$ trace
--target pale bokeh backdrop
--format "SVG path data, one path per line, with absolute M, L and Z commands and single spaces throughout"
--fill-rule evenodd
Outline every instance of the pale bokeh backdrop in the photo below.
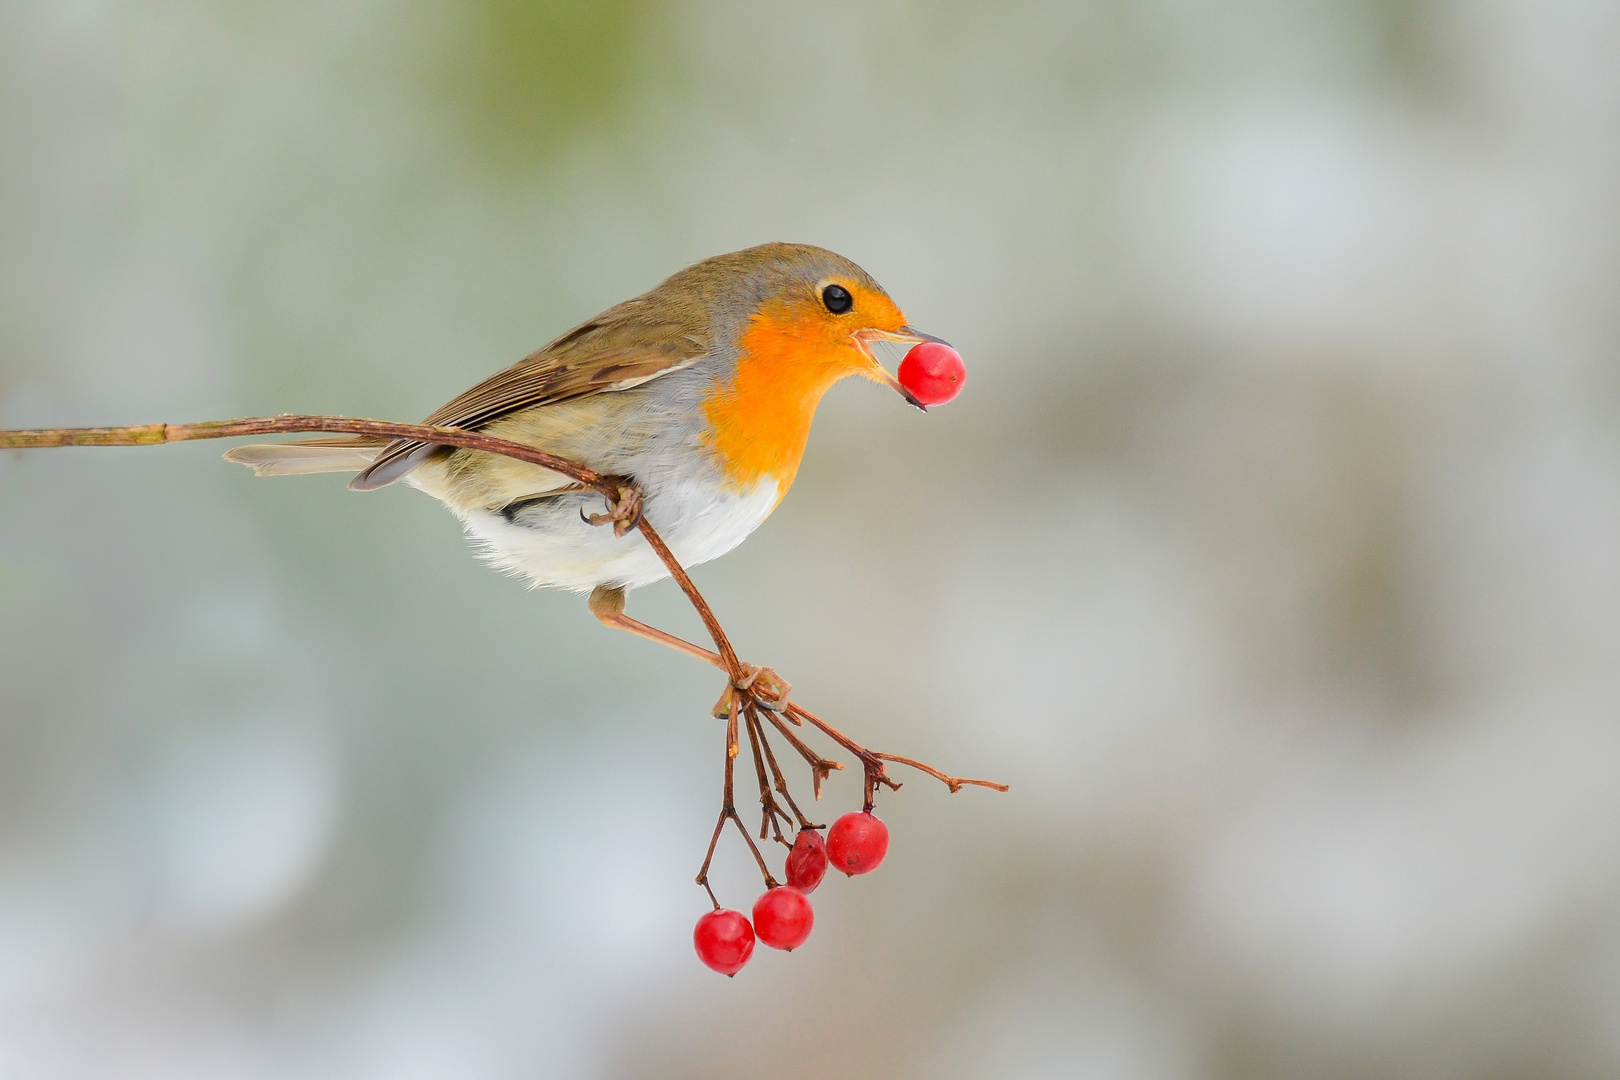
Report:
M 445 512 L 404 488 L 360 497 L 332 477 L 258 481 L 207 445 L 0 457 L 0 1076 L 204 1078 L 811 1077 L 1206 1080 L 1380 1077 L 1595 1079 L 1620 1071 L 1620 6 L 1584 0 L 751 4 L 747 2 L 0 0 L 0 426 L 156 422 L 301 410 L 410 420 L 581 319 L 703 256 L 777 238 L 828 245 L 873 271 L 919 325 L 958 343 L 970 366 L 967 393 L 925 418 L 874 386 L 839 386 L 824 405 L 797 489 L 745 547 L 696 573 L 747 658 L 779 666 L 804 700 L 876 745 L 1014 784 L 1006 797 L 913 781 L 880 804 L 895 841 L 880 873 L 822 886 L 811 943 L 722 980 L 696 963 L 688 934 L 706 902 L 692 881 L 718 798 L 720 727 L 703 714 L 720 687 L 699 665 L 598 627 L 577 597 L 528 592 L 473 560 Z M 637 614 L 695 635 L 700 629 L 669 584 L 633 596 Z M 758 887 L 733 840 L 716 875 L 724 899 L 745 907 Z M 823 801 L 829 817 L 859 800 L 847 775 Z

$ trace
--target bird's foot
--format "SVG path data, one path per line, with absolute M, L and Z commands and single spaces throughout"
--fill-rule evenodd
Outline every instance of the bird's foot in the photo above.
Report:
M 636 482 L 626 479 L 616 479 L 616 496 L 607 499 L 608 505 L 606 513 L 583 515 L 585 521 L 595 527 L 612 523 L 615 537 L 623 537 L 639 523 L 643 508 L 643 494 Z
M 750 702 L 759 708 L 774 712 L 780 712 L 786 707 L 792 686 L 771 668 L 748 665 L 742 665 L 743 677 L 729 684 L 714 707 L 713 714 L 717 719 L 725 719 L 729 717 L 734 699 L 740 707 Z

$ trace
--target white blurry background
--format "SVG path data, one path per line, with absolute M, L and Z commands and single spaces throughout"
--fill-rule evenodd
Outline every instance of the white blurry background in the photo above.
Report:
M 722 980 L 692 957 L 689 928 L 707 904 L 692 882 L 717 802 L 721 727 L 703 716 L 720 687 L 699 665 L 598 627 L 577 597 L 530 593 L 476 563 L 443 510 L 404 488 L 359 497 L 333 477 L 268 482 L 219 461 L 219 444 L 0 457 L 0 1077 L 811 1077 L 982 1078 L 1610 1077 L 1620 1070 L 1620 6 L 1587 0 L 748 4 L 744 2 L 4 0 L 0 4 L 0 426 L 130 423 L 302 411 L 413 419 L 572 324 L 703 256 L 777 238 L 828 245 L 871 269 L 918 324 L 959 344 L 971 368 L 967 393 L 925 417 L 866 384 L 829 395 L 793 496 L 745 547 L 696 574 L 748 658 L 780 667 L 804 701 L 875 745 L 1013 784 L 1010 795 L 946 791 L 919 777 L 880 803 L 895 843 L 879 874 L 822 886 L 811 944 Z M 636 614 L 695 635 L 696 623 L 668 584 L 635 594 Z M 758 886 L 733 839 L 716 873 L 723 900 L 746 908 Z M 828 818 L 859 803 L 847 773 L 822 802 Z

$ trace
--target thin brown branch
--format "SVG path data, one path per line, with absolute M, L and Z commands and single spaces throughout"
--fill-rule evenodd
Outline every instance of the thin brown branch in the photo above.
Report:
M 708 892 L 716 910 L 720 909 L 720 905 L 708 881 L 708 873 L 717 844 L 724 825 L 729 815 L 723 810 L 718 818 L 709 843 L 706 854 L 699 872 L 695 880 L 700 885 Z
M 822 781 L 833 771 L 842 770 L 843 764 L 823 757 L 798 738 L 786 725 L 782 718 L 783 714 L 768 711 L 764 714 L 801 756 L 811 768 L 813 777 L 814 798 L 819 802 Z
M 739 708 L 735 698 L 728 718 L 727 733 L 724 803 L 723 816 L 728 815 L 741 833 L 759 868 L 767 888 L 774 888 L 777 884 L 747 828 L 743 824 L 735 809 L 733 793 L 733 763 L 740 750 L 738 737 L 739 717 Z
M 804 708 L 791 703 L 786 707 L 789 713 L 809 722 L 858 757 L 863 765 L 863 809 L 869 813 L 874 809 L 876 790 L 881 784 L 897 791 L 903 785 L 888 776 L 880 759 Z
M 792 797 L 784 776 L 756 711 L 751 714 L 754 727 L 758 735 L 768 766 L 773 778 L 776 791 L 785 799 L 797 820 L 800 829 L 821 827 L 811 823 Z
M 861 760 L 866 771 L 869 789 L 873 781 L 886 785 L 892 790 L 898 790 L 901 784 L 888 777 L 879 759 L 871 752 L 796 703 L 790 703 L 787 707 L 788 712 L 811 724 Z
M 783 837 L 778 819 L 787 820 L 791 827 L 792 821 L 776 803 L 769 784 L 762 750 L 763 734 L 760 730 L 756 711 L 751 702 L 743 706 L 744 729 L 747 735 L 756 772 L 761 810 L 760 840 L 774 839 L 788 846 L 792 845 Z
M 697 883 L 705 887 L 713 900 L 713 893 L 708 882 L 708 874 L 719 837 L 727 820 L 732 821 L 741 833 L 758 866 L 767 888 L 774 888 L 779 884 L 771 874 L 762 855 L 736 811 L 734 801 L 734 762 L 739 750 L 739 711 L 735 700 L 729 714 L 726 732 L 726 751 L 723 786 L 723 804 L 704 860 L 696 879 Z
M 872 757 L 905 765 L 923 772 L 945 783 L 952 793 L 959 791 L 963 786 L 978 786 L 1006 793 L 1010 788 L 1008 784 L 985 780 L 950 776 L 926 764 L 906 757 L 874 751 Z
M 746 826 L 742 822 L 735 810 L 729 815 L 753 856 L 760 871 L 767 889 L 776 888 L 780 884 L 769 871 L 762 854 Z
M 137 446 L 234 437 L 304 433 L 345 434 L 410 440 L 494 453 L 535 464 L 567 476 L 586 486 L 616 498 L 620 482 L 574 461 L 531 446 L 464 429 L 336 416 L 288 414 L 274 417 L 245 418 L 187 424 L 157 424 L 116 427 L 59 428 L 24 430 L 0 430 L 0 449 L 23 449 L 74 446 Z
M 786 710 L 788 714 L 807 721 L 861 759 L 866 770 L 867 800 L 869 810 L 874 784 L 883 784 L 896 791 L 900 785 L 887 776 L 881 762 L 888 761 L 912 767 L 945 783 L 953 794 L 965 786 L 978 786 L 1002 792 L 1010 790 L 1009 785 L 987 780 L 951 776 L 929 765 L 907 757 L 868 750 L 833 728 L 814 714 L 795 703 L 790 703 Z
M 698 884 L 708 887 L 707 876 L 720 834 L 727 819 L 736 817 L 733 795 L 733 765 L 737 750 L 737 708 L 733 703 L 729 716 L 726 732 L 726 753 L 723 776 L 723 791 L 722 806 L 706 855 L 696 879 Z

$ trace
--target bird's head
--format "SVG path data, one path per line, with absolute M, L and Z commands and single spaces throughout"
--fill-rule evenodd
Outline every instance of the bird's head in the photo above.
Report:
M 802 388 L 815 402 L 831 383 L 854 374 L 887 385 L 916 407 L 924 405 L 879 362 L 871 347 L 879 340 L 908 345 L 940 340 L 913 328 L 899 307 L 873 278 L 853 262 L 830 251 L 807 245 L 778 243 L 764 245 L 706 261 L 691 270 L 707 270 L 730 287 L 714 289 L 720 319 L 734 335 L 740 357 L 771 370 L 788 387 Z

